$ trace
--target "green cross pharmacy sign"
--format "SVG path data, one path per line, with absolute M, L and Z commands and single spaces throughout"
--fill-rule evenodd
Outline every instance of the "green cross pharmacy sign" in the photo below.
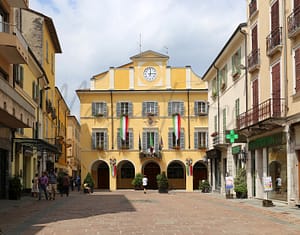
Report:
M 228 134 L 226 134 L 226 139 L 227 139 L 231 142 L 229 143 L 234 143 L 235 141 L 236 140 L 237 140 L 239 136 L 237 136 L 239 135 L 235 133 L 234 130 L 230 130 L 230 133 Z

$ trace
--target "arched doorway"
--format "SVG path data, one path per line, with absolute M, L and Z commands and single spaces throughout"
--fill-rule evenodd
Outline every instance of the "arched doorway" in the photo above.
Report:
M 167 175 L 170 189 L 184 189 L 186 188 L 185 171 L 184 164 L 178 161 L 172 161 L 168 166 L 167 171 Z
M 134 187 L 131 183 L 134 178 L 135 174 L 135 172 L 134 165 L 129 161 L 123 161 L 118 164 L 117 175 L 117 189 L 133 189 Z
M 160 168 L 158 164 L 154 162 L 148 162 L 144 167 L 144 175 L 146 175 L 148 179 L 148 189 L 156 189 L 158 188 L 157 186 L 156 177 L 159 173 L 160 175 Z
M 98 189 L 109 189 L 109 167 L 107 163 L 103 161 L 101 161 L 98 166 L 97 169 L 97 175 L 98 185 Z
M 207 166 L 203 163 L 199 161 L 194 165 L 193 170 L 193 189 L 195 190 L 199 189 L 199 181 L 202 180 L 207 180 L 208 175 L 207 172 Z

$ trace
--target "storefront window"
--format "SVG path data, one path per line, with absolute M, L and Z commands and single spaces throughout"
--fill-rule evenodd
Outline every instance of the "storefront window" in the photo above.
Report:
M 268 197 L 271 199 L 281 200 L 286 201 L 287 199 L 287 156 L 286 149 L 285 145 L 280 145 L 278 146 L 270 147 L 268 150 L 268 175 L 271 176 L 272 180 L 273 191 L 272 191 L 268 193 Z

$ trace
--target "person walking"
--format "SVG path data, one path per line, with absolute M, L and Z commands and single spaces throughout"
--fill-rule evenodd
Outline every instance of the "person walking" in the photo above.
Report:
M 32 196 L 36 198 L 38 197 L 39 191 L 39 180 L 38 173 L 36 173 L 34 178 L 32 180 Z
M 69 194 L 70 181 L 69 177 L 67 173 L 64 173 L 64 175 L 62 181 L 62 185 L 63 189 L 61 193 L 61 196 L 63 196 L 64 192 L 68 198 Z
M 47 191 L 48 179 L 46 171 L 45 173 L 44 171 L 42 175 L 39 179 L 39 199 L 37 200 L 41 200 L 42 192 L 44 192 L 45 198 L 47 201 L 48 199 L 48 195 Z
M 76 177 L 75 183 L 77 187 L 78 193 L 80 191 L 81 185 L 81 179 L 79 175 Z
M 57 177 L 53 169 L 51 169 L 48 177 L 49 185 L 49 190 L 50 188 L 49 192 L 50 200 L 55 200 L 56 191 L 57 189 Z
M 144 194 L 146 194 L 146 190 L 148 182 L 148 179 L 146 175 L 144 175 L 142 179 L 142 183 L 144 191 Z

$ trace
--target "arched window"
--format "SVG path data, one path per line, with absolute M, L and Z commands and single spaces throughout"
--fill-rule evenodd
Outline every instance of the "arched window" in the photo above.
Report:
M 172 179 L 177 178 L 175 179 L 182 178 L 180 179 L 184 178 L 184 171 L 183 167 L 180 163 L 176 162 L 171 163 L 168 167 L 167 173 L 167 177 L 171 179 L 174 178 Z

